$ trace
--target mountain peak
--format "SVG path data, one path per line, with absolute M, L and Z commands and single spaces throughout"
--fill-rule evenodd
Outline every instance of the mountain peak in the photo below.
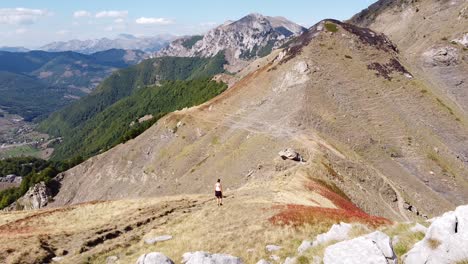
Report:
M 257 13 L 251 13 L 236 21 L 226 23 L 211 30 L 201 37 L 197 36 L 181 38 L 174 41 L 166 48 L 157 53 L 156 56 L 195 57 L 199 56 L 204 57 L 212 57 L 222 51 L 226 53 L 226 58 L 230 65 L 245 65 L 245 62 L 269 54 L 271 50 L 280 46 L 292 37 L 302 34 L 306 29 L 299 25 L 284 18 L 270 17 Z M 242 67 L 233 67 L 238 69 Z

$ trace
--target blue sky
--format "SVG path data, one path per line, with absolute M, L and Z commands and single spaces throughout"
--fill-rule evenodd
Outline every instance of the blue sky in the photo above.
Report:
M 128 33 L 140 36 L 150 36 L 160 34 L 184 35 L 202 33 L 227 20 L 235 20 L 253 12 L 271 16 L 283 16 L 295 22 L 308 27 L 325 18 L 346 19 L 371 4 L 374 0 L 330 0 L 326 1 L 308 0 L 234 0 L 227 1 L 219 0 L 164 0 L 40 0 L 16 0 L 0 2 L 0 46 L 22 46 L 33 48 L 54 41 L 74 39 L 88 39 L 104 37 L 113 37 L 122 33 Z

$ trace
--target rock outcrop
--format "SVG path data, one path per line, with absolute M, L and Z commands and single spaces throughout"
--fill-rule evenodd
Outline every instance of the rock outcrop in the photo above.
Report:
M 427 65 L 438 66 L 448 66 L 455 65 L 459 63 L 459 56 L 458 51 L 459 50 L 454 47 L 449 46 L 445 46 L 443 47 L 433 48 L 429 50 L 423 54 L 425 61 Z
M 404 256 L 404 264 L 444 264 L 459 263 L 468 260 L 468 205 L 458 207 L 455 211 L 448 212 L 439 217 L 435 218 L 427 231 L 423 240 L 415 244 L 413 248 Z
M 28 191 L 27 191 L 25 195 L 20 198 L 14 203 L 7 208 L 7 211 L 16 210 L 33 210 L 42 208 L 49 204 L 50 200 L 52 196 L 52 192 L 48 186 L 43 182 L 41 182 L 31 187 Z
M 151 253 L 145 254 L 139 257 L 136 263 L 137 264 L 174 264 L 174 262 L 166 256 L 164 254 L 157 252 L 153 252 Z
M 377 231 L 370 234 L 335 244 L 326 248 L 323 260 L 324 264 L 388 264 L 397 264 L 397 258 L 393 250 L 390 238 L 385 234 L 379 231 Z
M 202 263 L 219 264 L 243 264 L 242 260 L 239 258 L 230 255 L 224 254 L 212 254 L 204 252 L 199 251 L 195 252 L 185 253 L 183 256 L 183 261 L 181 261 L 185 264 L 198 264 Z

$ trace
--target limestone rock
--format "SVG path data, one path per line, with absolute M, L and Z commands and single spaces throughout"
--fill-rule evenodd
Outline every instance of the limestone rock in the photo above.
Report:
M 297 258 L 295 257 L 287 257 L 283 264 L 297 264 Z
M 345 223 L 342 223 L 338 224 L 334 224 L 329 231 L 323 234 L 318 235 L 314 241 L 312 241 L 304 240 L 301 244 L 298 249 L 298 254 L 302 254 L 310 248 L 333 241 L 342 241 L 348 239 L 348 235 L 350 230 L 352 229 L 352 225 L 350 224 Z
M 106 258 L 106 264 L 114 264 L 118 263 L 119 258 L 116 256 L 110 256 Z
M 298 161 L 302 161 L 302 158 L 300 154 L 293 149 L 291 148 L 289 148 L 279 152 L 280 157 L 284 160 L 288 159 L 291 160 Z
M 174 262 L 166 256 L 164 254 L 157 252 L 154 252 L 146 254 L 140 256 L 137 261 L 136 264 L 174 264 Z
M 380 231 L 376 231 L 376 232 L 350 240 L 337 243 L 326 248 L 323 261 L 326 264 L 338 264 L 342 263 L 351 264 L 393 264 L 397 264 L 397 259 L 392 249 L 390 238 Z
M 332 241 L 342 241 L 348 239 L 348 235 L 351 229 L 352 229 L 352 225 L 350 224 L 345 223 L 342 223 L 338 224 L 334 224 L 328 232 L 323 234 L 318 235 L 311 245 L 314 247 Z
M 205 252 L 198 251 L 196 252 L 191 252 L 183 254 L 183 259 L 182 263 L 187 264 L 199 264 L 203 263 L 212 264 L 243 264 L 242 260 L 239 258 L 230 255 L 224 254 L 212 254 Z
M 52 194 L 51 190 L 50 190 L 43 181 L 31 187 L 28 191 L 27 191 L 25 195 L 18 199 L 14 205 L 15 209 L 32 210 L 39 209 L 44 207 L 48 204 Z
M 281 248 L 280 246 L 274 245 L 267 245 L 266 248 L 267 251 L 271 252 L 275 251 L 279 251 Z
M 440 47 L 431 49 L 427 51 L 423 54 L 425 62 L 427 65 L 436 66 L 448 66 L 455 65 L 459 63 L 459 56 L 458 51 L 455 47 L 447 46 L 443 46 L 445 47 Z
M 280 257 L 276 255 L 271 255 L 270 258 L 272 261 L 276 261 L 276 262 L 280 261 Z
M 455 39 L 451 40 L 454 42 L 458 43 L 462 45 L 466 48 L 468 48 L 468 33 L 465 33 L 462 37 Z
M 148 238 L 144 240 L 146 244 L 153 244 L 159 242 L 168 241 L 166 240 L 171 240 L 173 237 L 169 235 L 164 235 L 162 236 L 155 237 L 151 238 Z
M 312 247 L 313 242 L 312 241 L 304 240 L 301 244 L 298 249 L 298 253 L 301 254 L 308 250 L 309 248 L 313 248 Z
M 423 240 L 415 244 L 413 248 L 404 256 L 404 263 L 409 264 L 416 264 L 420 263 L 435 264 L 456 263 L 463 260 L 466 260 L 468 256 L 468 205 L 458 207 L 455 211 L 448 212 L 441 216 L 434 219 L 429 227 Z
M 271 264 L 271 263 L 263 259 L 262 259 L 255 264 Z

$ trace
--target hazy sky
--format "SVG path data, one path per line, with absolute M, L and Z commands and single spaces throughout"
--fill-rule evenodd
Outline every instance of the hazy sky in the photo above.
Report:
M 105 37 L 114 37 L 119 34 L 126 33 L 149 36 L 166 33 L 180 35 L 202 33 L 215 26 L 227 20 L 235 20 L 253 12 L 271 16 L 283 16 L 295 22 L 308 27 L 325 18 L 346 19 L 371 4 L 373 0 L 267 0 L 171 0 L 37 0 L 12 0 L 0 2 L 0 46 L 24 46 L 30 48 L 36 47 L 52 41 L 75 39 L 85 39 Z

